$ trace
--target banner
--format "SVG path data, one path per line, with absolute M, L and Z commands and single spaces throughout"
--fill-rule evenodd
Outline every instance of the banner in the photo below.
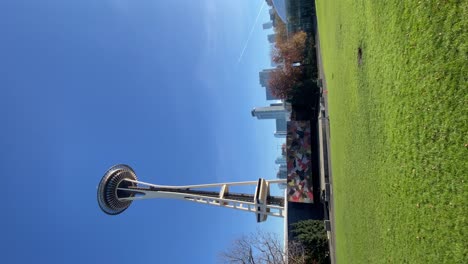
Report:
M 288 201 L 304 203 L 313 203 L 312 181 L 311 164 L 311 133 L 310 123 L 307 121 L 289 121 L 287 124 L 287 137 L 286 141 L 287 155 L 287 185 Z

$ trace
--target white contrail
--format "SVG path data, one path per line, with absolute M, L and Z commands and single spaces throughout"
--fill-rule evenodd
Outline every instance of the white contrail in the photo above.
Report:
M 253 25 L 252 26 L 246 42 L 244 46 L 238 59 L 237 64 L 239 64 L 248 45 L 250 39 L 252 35 L 260 15 L 265 3 L 265 0 L 262 4 L 260 9 L 255 20 Z

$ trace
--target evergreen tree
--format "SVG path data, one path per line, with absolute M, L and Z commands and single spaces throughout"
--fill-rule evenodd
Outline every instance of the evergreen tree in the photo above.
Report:
M 328 240 L 323 221 L 315 220 L 306 220 L 293 224 L 293 238 L 304 246 L 307 257 L 307 263 L 330 263 L 329 253 Z

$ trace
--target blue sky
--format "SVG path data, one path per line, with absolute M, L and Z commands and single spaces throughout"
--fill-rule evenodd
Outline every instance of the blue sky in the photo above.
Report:
M 155 263 L 216 263 L 218 251 L 225 249 L 233 239 L 258 227 L 282 232 L 282 219 L 270 218 L 267 223 L 257 224 L 253 214 L 179 201 L 163 200 L 135 202 L 124 214 L 112 217 L 101 213 L 96 201 L 96 187 L 104 172 L 113 164 L 124 163 L 132 166 L 141 180 L 161 184 L 174 185 L 251 180 L 261 177 L 273 179 L 275 174 L 273 162 L 281 142 L 273 138 L 274 121 L 258 121 L 249 114 L 253 107 L 266 105 L 264 89 L 259 86 L 258 71 L 269 66 L 269 47 L 266 37 L 269 32 L 261 30 L 261 24 L 268 20 L 267 6 L 263 8 L 240 63 L 239 58 L 263 0 L 176 0 L 166 1 L 144 0 L 137 1 L 125 0 L 36 1 L 0 0 L 0 87 L 1 91 L 0 118 L 0 161 L 4 186 L 0 253 L 5 263 L 122 263 L 151 260 Z

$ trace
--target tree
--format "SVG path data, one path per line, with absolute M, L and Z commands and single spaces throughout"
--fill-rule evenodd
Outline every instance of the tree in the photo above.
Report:
M 304 31 L 300 31 L 295 33 L 291 36 L 284 40 L 282 36 L 277 36 L 276 39 L 275 44 L 272 50 L 272 61 L 278 64 L 283 63 L 286 65 L 292 64 L 303 61 L 305 56 L 305 51 L 306 45 L 307 35 Z
M 274 234 L 258 230 L 257 232 L 248 235 L 244 235 L 238 239 L 236 239 L 229 250 L 221 253 L 221 258 L 224 263 L 243 264 L 268 264 L 272 263 L 279 264 L 285 264 L 283 250 L 278 238 Z
M 284 38 L 282 30 L 276 29 L 277 31 L 276 41 L 271 53 L 272 59 L 275 63 L 283 65 L 270 75 L 269 83 L 269 87 L 273 95 L 282 99 L 289 99 L 293 96 L 292 91 L 298 84 L 302 76 L 302 68 L 293 65 L 298 63 L 301 64 L 305 57 L 305 51 L 307 35 L 306 33 L 301 31 L 296 33 L 289 38 Z
M 307 263 L 311 263 L 313 261 L 316 263 L 330 263 L 329 255 L 329 251 L 328 240 L 323 221 L 315 220 L 306 220 L 293 224 L 293 229 L 292 231 L 294 239 L 303 245 L 305 250 L 307 253 Z
M 275 35 L 275 44 L 278 43 L 284 43 L 287 39 L 288 37 L 286 25 L 275 11 L 274 17 L 275 15 L 275 25 L 274 29 Z
M 282 240 L 275 234 L 270 232 L 260 231 L 245 235 L 234 241 L 229 249 L 220 254 L 220 259 L 222 263 L 241 264 L 326 264 L 330 263 L 328 243 L 328 240 L 323 221 L 313 220 L 307 220 L 292 224 L 292 237 L 289 241 L 286 250 L 283 246 Z
M 286 99 L 290 98 L 293 89 L 297 84 L 299 80 L 301 75 L 301 71 L 299 68 L 288 65 L 288 66 L 285 65 L 284 67 L 272 72 L 269 79 L 269 85 L 268 87 L 273 95 L 278 98 L 282 99 Z
M 299 242 L 290 242 L 287 248 L 288 255 L 284 249 L 283 244 L 276 234 L 270 232 L 266 232 L 258 230 L 257 232 L 242 236 L 234 241 L 230 249 L 221 253 L 220 256 L 222 263 L 241 264 L 306 264 L 306 253 L 304 248 Z M 285 261 L 287 257 L 289 261 Z

